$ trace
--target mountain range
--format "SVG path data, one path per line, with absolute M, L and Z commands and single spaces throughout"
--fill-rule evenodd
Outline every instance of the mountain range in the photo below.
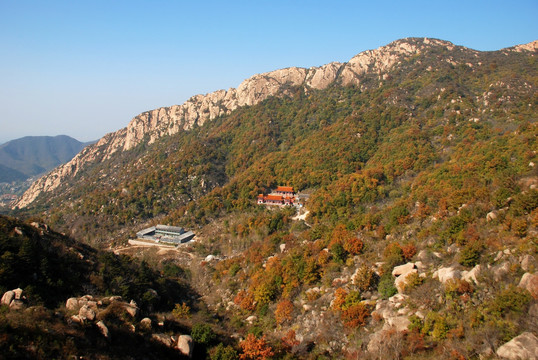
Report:
M 91 143 L 83 143 L 75 139 L 65 135 L 53 136 L 30 136 L 16 139 L 0 145 L 0 182 L 23 181 L 30 177 L 43 174 L 56 167 L 69 161 L 87 145 Z
M 253 76 L 235 88 L 193 97 L 183 104 L 152 110 L 138 115 L 123 129 L 110 133 L 34 183 L 15 205 L 11 215 L 40 221 L 86 244 L 108 250 L 109 261 L 131 262 L 125 253 L 144 260 L 143 271 L 133 265 L 127 273 L 139 273 L 138 285 L 133 291 L 121 270 L 94 262 L 89 288 L 71 288 L 69 296 L 91 295 L 100 300 L 102 291 L 122 292 L 142 304 L 156 304 L 171 271 L 194 292 L 156 307 L 146 306 L 144 315 L 163 324 L 154 327 L 166 340 L 177 339 L 175 331 L 190 331 L 201 358 L 240 359 L 427 359 L 530 358 L 538 351 L 538 267 L 536 241 L 538 234 L 537 112 L 538 100 L 538 42 L 485 53 L 436 39 L 407 38 L 359 54 L 348 61 L 306 69 L 293 67 Z M 145 248 L 128 242 L 139 230 L 158 224 L 181 226 L 196 233 L 196 241 L 174 248 Z M 153 337 L 138 317 L 105 317 L 99 317 L 127 339 Z M 258 194 L 268 194 L 279 186 L 293 187 L 303 206 L 285 207 L 257 204 Z M 29 229 L 9 218 L 9 237 L 18 238 Z M 0 265 L 14 263 L 25 251 L 14 249 L 0 257 Z M 72 328 L 95 333 L 97 324 L 85 323 Z M 68 313 L 58 321 L 70 329 Z

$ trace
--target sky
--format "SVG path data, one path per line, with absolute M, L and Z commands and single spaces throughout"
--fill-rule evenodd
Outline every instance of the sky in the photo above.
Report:
M 490 51 L 538 40 L 538 0 L 392 1 L 333 1 L 274 0 L 242 1 L 86 0 L 44 1 L 0 0 L 0 144 L 23 136 L 56 135 L 65 134 L 82 141 L 96 140 L 108 133 L 124 128 L 135 115 L 148 110 L 182 103 L 192 96 L 238 86 L 243 80 L 256 74 L 292 66 L 305 67 L 320 66 L 333 61 L 345 62 L 360 52 L 377 48 L 404 37 L 425 37 L 438 38 L 477 50 Z

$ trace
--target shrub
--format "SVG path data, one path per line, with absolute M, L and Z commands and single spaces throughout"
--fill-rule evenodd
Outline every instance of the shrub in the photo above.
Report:
M 367 291 L 374 287 L 376 282 L 377 276 L 373 270 L 367 265 L 362 265 L 358 270 L 353 280 L 354 283 L 360 291 Z
M 210 359 L 213 360 L 236 360 L 239 358 L 237 352 L 233 347 L 229 346 L 224 346 L 221 342 L 220 344 L 212 349 L 209 353 Z
M 479 241 L 471 241 L 462 248 L 459 255 L 459 263 L 464 266 L 472 267 L 478 264 L 480 259 L 481 253 L 483 249 L 483 244 Z
M 192 327 L 191 331 L 191 335 L 193 340 L 198 343 L 206 345 L 212 342 L 216 337 L 216 335 L 212 329 L 208 324 L 196 324 Z
M 386 264 L 386 269 L 392 269 L 393 267 L 404 263 L 405 257 L 404 259 L 404 254 L 401 246 L 398 242 L 389 243 L 385 248 L 383 253 Z
M 335 244 L 331 245 L 330 250 L 334 260 L 339 263 L 343 263 L 346 259 L 347 258 L 347 254 L 343 246 L 339 243 L 333 243 Z
M 397 290 L 394 284 L 394 281 L 391 275 L 392 274 L 386 274 L 382 276 L 380 281 L 378 285 L 378 291 L 383 298 L 386 299 L 396 294 Z
M 364 245 L 363 241 L 360 238 L 356 237 L 350 237 L 345 240 L 345 241 L 343 245 L 345 251 L 352 255 L 357 255 L 361 253 L 363 249 Z
M 370 310 L 366 304 L 362 303 L 358 303 L 350 306 L 341 312 L 341 318 L 345 326 L 351 328 L 355 328 L 359 326 L 364 326 L 366 323 L 366 319 L 370 314 Z
M 414 289 L 422 284 L 424 280 L 418 273 L 414 272 L 406 276 L 404 283 L 403 289 L 406 293 Z
M 175 307 L 172 311 L 173 316 L 177 319 L 187 318 L 190 317 L 190 308 L 184 301 L 181 305 L 177 303 L 176 302 Z
M 234 299 L 234 303 L 240 307 L 244 310 L 253 311 L 255 308 L 253 295 L 248 292 L 249 291 L 242 290 L 237 293 Z

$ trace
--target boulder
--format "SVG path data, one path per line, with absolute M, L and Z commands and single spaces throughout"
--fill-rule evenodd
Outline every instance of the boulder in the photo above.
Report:
M 474 268 L 469 271 L 463 271 L 461 274 L 461 278 L 466 281 L 470 283 L 474 282 L 474 283 L 478 284 L 477 276 L 480 274 L 481 270 L 482 270 L 481 265 L 476 265 Z
M 125 309 L 128 314 L 133 318 L 137 316 L 139 310 L 136 303 L 132 299 L 130 303 L 125 305 Z
M 25 299 L 24 298 L 23 294 L 23 290 L 20 288 L 18 288 L 13 290 L 14 294 L 14 299 L 21 300 Z
M 104 323 L 103 321 L 100 321 L 96 323 L 96 325 L 99 329 L 102 334 L 105 338 L 109 338 L 109 332 L 108 328 Z
M 151 335 L 152 339 L 161 343 L 167 346 L 171 347 L 173 346 L 173 342 L 172 338 L 168 335 L 160 333 L 156 333 L 158 334 L 153 334 Z
M 436 271 L 433 273 L 432 277 L 434 278 L 438 278 L 440 282 L 445 283 L 449 280 L 454 280 L 459 279 L 461 276 L 461 272 L 453 267 L 447 267 L 445 268 L 440 268 Z
M 418 273 L 418 270 L 416 269 L 411 269 L 411 270 L 397 277 L 396 278 L 394 284 L 399 293 L 403 293 L 403 292 L 405 288 L 406 281 L 408 276 L 414 273 Z
M 71 298 L 69 298 L 66 302 L 66 310 L 71 311 L 76 311 L 78 308 L 79 310 L 78 299 L 73 297 Z
M 533 297 L 534 299 L 538 300 L 538 274 L 533 274 L 526 272 L 522 277 L 518 285 L 520 287 L 525 289 L 529 291 L 529 292 Z
M 497 219 L 497 215 L 496 212 L 492 211 L 493 212 L 489 212 L 486 216 L 486 220 L 489 222 Z
M 152 327 L 152 323 L 151 319 L 146 317 L 147 318 L 143 318 L 140 322 L 140 328 L 146 330 L 150 331 Z
M 181 335 L 178 337 L 177 346 L 178 350 L 184 355 L 188 356 L 190 359 L 192 356 L 193 348 L 194 346 L 192 337 L 188 335 Z
M 84 322 L 84 320 L 78 315 L 72 315 L 70 319 L 74 322 L 80 324 Z
M 252 315 L 248 317 L 247 316 L 246 321 L 250 324 L 251 324 L 257 320 L 257 317 L 254 315 Z
M 392 275 L 396 277 L 397 276 L 408 273 L 413 269 L 415 269 L 415 264 L 410 262 L 403 265 L 398 266 L 394 267 L 393 272 L 392 270 Z
M 538 360 L 538 339 L 533 333 L 529 332 L 525 332 L 513 339 L 498 348 L 496 353 L 500 357 L 504 359 L 516 360 L 521 359 L 534 360 Z
M 12 301 L 15 297 L 15 292 L 11 290 L 4 293 L 0 301 L 0 304 L 9 306 Z
M 535 262 L 534 257 L 531 257 L 533 256 L 526 254 L 528 255 L 523 256 L 523 257 L 520 262 L 521 266 L 522 269 L 527 272 L 531 270 L 535 266 Z
M 87 305 L 84 305 L 80 308 L 78 316 L 82 319 L 84 320 L 93 321 L 95 318 L 96 314 L 94 310 L 92 309 Z

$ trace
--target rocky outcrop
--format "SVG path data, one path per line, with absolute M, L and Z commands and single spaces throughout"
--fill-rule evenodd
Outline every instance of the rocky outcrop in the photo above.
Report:
M 132 149 L 145 140 L 151 143 L 164 136 L 191 129 L 194 125 L 200 125 L 219 116 L 228 114 L 240 107 L 254 105 L 272 96 L 290 96 L 297 88 L 306 90 L 313 89 L 324 89 L 335 83 L 346 85 L 361 85 L 364 76 L 368 74 L 383 80 L 383 75 L 406 59 L 422 52 L 430 47 L 437 46 L 451 50 L 456 47 L 449 42 L 425 38 L 423 39 L 402 39 L 374 50 L 369 50 L 359 54 L 346 63 L 333 62 L 323 66 L 306 69 L 293 67 L 256 75 L 244 81 L 235 89 L 219 90 L 209 94 L 193 96 L 183 104 L 165 107 L 145 112 L 133 118 L 126 128 L 106 135 L 95 144 L 85 148 L 68 163 L 59 167 L 35 182 L 15 204 L 13 208 L 23 208 L 29 205 L 42 193 L 52 191 L 57 188 L 66 180 L 75 176 L 90 163 L 106 160 L 115 153 Z
M 525 332 L 498 348 L 496 353 L 500 358 L 505 359 L 516 360 L 521 359 L 534 360 L 538 360 L 538 339 L 533 333 L 529 332 Z

